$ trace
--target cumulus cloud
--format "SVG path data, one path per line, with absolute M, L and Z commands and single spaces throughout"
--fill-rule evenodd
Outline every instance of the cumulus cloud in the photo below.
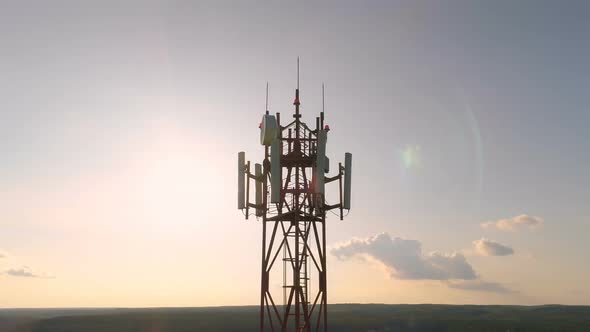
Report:
M 514 250 L 510 247 L 506 245 L 490 240 L 483 238 L 473 241 L 473 244 L 477 253 L 484 256 L 505 256 L 514 254 Z
M 14 277 L 36 278 L 53 278 L 50 276 L 38 273 L 34 271 L 30 268 L 28 266 L 24 266 L 20 268 L 12 268 L 5 271 L 5 274 Z
M 457 281 L 447 281 L 446 283 L 448 287 L 456 289 L 472 291 L 490 292 L 497 293 L 505 294 L 516 293 L 515 291 L 508 288 L 499 283 L 492 282 L 488 282 L 481 280 L 461 280 Z
M 496 229 L 504 231 L 512 231 L 522 227 L 535 228 L 541 226 L 544 220 L 539 217 L 531 216 L 524 214 L 521 215 L 506 219 L 502 219 L 495 221 L 490 221 L 481 223 L 481 227 L 488 229 Z
M 399 279 L 414 280 L 437 280 L 451 288 L 467 291 L 492 292 L 504 294 L 515 292 L 499 283 L 484 281 L 480 277 L 461 253 L 453 253 L 449 254 L 437 252 L 423 253 L 421 242 L 414 240 L 408 240 L 397 237 L 393 238 L 387 233 L 382 233 L 375 236 L 363 239 L 353 239 L 347 242 L 336 245 L 331 249 L 331 253 L 341 260 L 345 260 L 354 257 L 360 257 L 370 261 L 374 261 L 385 267 L 390 277 Z
M 382 263 L 387 269 L 391 276 L 400 279 L 423 280 L 472 280 L 477 279 L 477 274 L 461 253 L 454 253 L 450 254 L 435 252 L 423 254 L 421 242 L 414 240 L 406 240 L 398 237 L 392 238 L 387 232 L 365 239 L 356 239 L 337 245 L 330 252 L 340 259 L 347 259 L 357 255 L 364 256 Z

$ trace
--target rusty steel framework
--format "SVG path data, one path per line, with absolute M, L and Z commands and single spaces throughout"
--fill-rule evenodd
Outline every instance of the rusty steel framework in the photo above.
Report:
M 260 331 L 328 331 L 326 244 L 326 211 L 334 210 L 342 221 L 344 209 L 350 209 L 350 203 L 343 203 L 343 182 L 351 179 L 344 174 L 350 171 L 350 165 L 348 170 L 339 163 L 336 176 L 331 177 L 323 176 L 328 169 L 328 159 L 324 157 L 326 140 L 329 127 L 324 125 L 324 110 L 315 120 L 315 128 L 311 129 L 301 120 L 299 94 L 299 86 L 295 92 L 293 120 L 285 125 L 281 124 L 280 113 L 276 113 L 276 132 L 274 139 L 278 147 L 265 146 L 265 157 L 261 165 L 256 165 L 254 174 L 250 170 L 250 162 L 239 162 L 238 168 L 244 168 L 245 184 L 245 203 L 238 203 L 238 207 L 244 210 L 247 220 L 251 208 L 262 223 L 260 320 Z M 283 269 L 283 304 L 279 304 L 276 289 L 274 295 L 270 286 L 271 277 L 277 275 L 272 273 L 282 259 Z M 337 182 L 339 191 L 338 203 L 330 205 L 325 201 L 323 185 L 332 182 Z M 256 203 L 249 203 L 250 180 L 254 180 L 256 192 Z M 273 188 L 272 177 L 280 177 L 280 190 Z M 273 162 L 280 162 L 280 167 L 271 167 Z M 270 194 L 274 189 L 276 197 Z M 266 116 L 270 115 L 267 107 Z

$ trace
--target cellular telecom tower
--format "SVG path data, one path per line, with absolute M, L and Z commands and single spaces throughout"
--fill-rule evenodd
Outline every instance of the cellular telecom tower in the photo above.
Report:
M 253 213 L 262 224 L 261 288 L 260 299 L 260 331 L 328 331 L 327 306 L 326 213 L 331 212 L 343 220 L 344 210 L 350 210 L 351 200 L 351 179 L 352 155 L 346 152 L 344 165 L 339 163 L 334 176 L 326 176 L 330 170 L 330 163 L 326 153 L 326 148 L 329 126 L 324 125 L 324 108 L 315 119 L 315 129 L 300 120 L 299 67 L 292 119 L 281 122 L 281 114 L 270 115 L 268 108 L 268 85 L 266 111 L 260 124 L 260 142 L 264 149 L 264 159 L 261 164 L 256 163 L 252 172 L 250 161 L 246 161 L 244 152 L 238 152 L 238 208 L 244 212 L 246 219 Z M 330 183 L 334 184 L 335 204 L 328 204 L 324 188 Z M 254 204 L 250 200 L 251 182 L 254 186 Z M 275 287 L 282 276 L 282 292 Z M 280 269 L 272 268 L 283 263 L 282 275 Z M 324 90 L 322 85 L 322 102 Z

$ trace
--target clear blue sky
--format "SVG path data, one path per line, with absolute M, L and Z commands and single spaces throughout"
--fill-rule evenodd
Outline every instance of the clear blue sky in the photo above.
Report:
M 235 156 L 243 150 L 252 161 L 263 154 L 257 142 L 259 116 L 264 112 L 264 86 L 269 80 L 271 112 L 290 113 L 296 80 L 296 57 L 301 57 L 301 97 L 303 118 L 311 123 L 321 108 L 321 83 L 326 82 L 327 122 L 331 127 L 328 155 L 336 162 L 349 150 L 354 156 L 353 209 L 345 222 L 330 221 L 329 245 L 346 251 L 357 237 L 365 251 L 330 256 L 331 302 L 590 303 L 587 235 L 590 230 L 589 188 L 590 146 L 588 96 L 590 65 L 590 5 L 584 1 L 368 1 L 338 1 L 301 3 L 154 1 L 101 2 L 57 1 L 49 3 L 14 1 L 0 5 L 0 254 L 0 294 L 0 306 L 120 306 L 242 304 L 255 303 L 259 276 L 259 225 L 254 221 L 244 222 L 235 207 Z M 478 278 L 416 278 L 394 259 L 409 239 L 422 244 L 416 260 L 430 265 L 433 251 L 463 256 Z M 375 252 L 371 246 L 382 232 L 393 238 L 386 252 Z M 498 255 L 497 246 L 510 247 L 514 253 Z M 372 285 L 367 289 L 355 289 L 359 281 Z M 235 271 L 240 269 L 243 280 L 235 283 Z M 218 251 L 218 257 L 203 254 Z

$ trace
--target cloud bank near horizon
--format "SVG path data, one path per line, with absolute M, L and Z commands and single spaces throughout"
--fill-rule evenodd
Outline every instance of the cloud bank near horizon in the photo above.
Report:
M 478 291 L 495 293 L 506 294 L 514 294 L 518 292 L 508 288 L 503 285 L 499 283 L 480 280 L 462 280 L 458 281 L 447 281 L 446 285 L 450 288 L 471 291 Z

